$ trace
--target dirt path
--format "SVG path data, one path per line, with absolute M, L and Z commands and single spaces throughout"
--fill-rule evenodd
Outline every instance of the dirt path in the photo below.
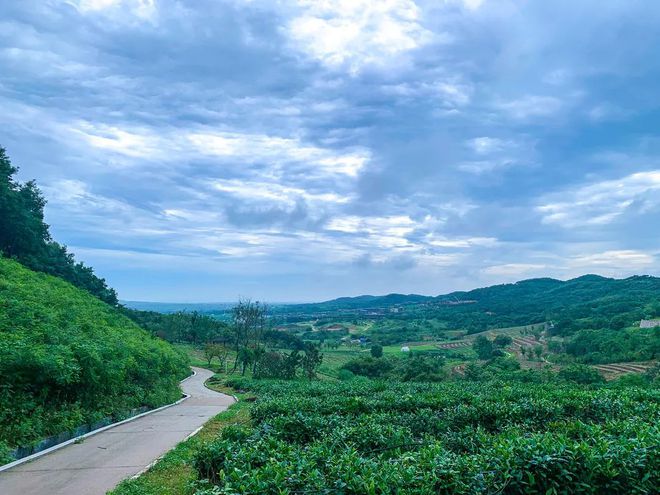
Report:
M 182 390 L 191 397 L 177 405 L 121 425 L 90 437 L 80 444 L 73 444 L 24 464 L 0 473 L 0 495 L 100 495 L 115 487 L 120 481 L 141 471 L 156 459 L 175 446 L 207 421 L 233 403 L 232 397 L 212 391 L 204 387 L 204 382 L 213 375 L 211 371 L 194 367 L 197 374 L 182 383 Z

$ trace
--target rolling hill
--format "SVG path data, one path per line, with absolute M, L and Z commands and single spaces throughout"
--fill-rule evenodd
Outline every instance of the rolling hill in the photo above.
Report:
M 587 275 L 566 281 L 547 278 L 525 280 L 515 283 L 498 285 L 466 291 L 459 291 L 433 297 L 429 296 L 393 294 L 382 296 L 360 296 L 352 298 L 341 298 L 321 303 L 290 306 L 279 309 L 284 313 L 300 315 L 337 312 L 343 316 L 354 315 L 384 316 L 397 319 L 437 319 L 446 322 L 448 328 L 462 328 L 474 333 L 485 329 L 554 321 L 558 332 L 570 332 L 578 328 L 621 327 L 631 325 L 643 318 L 660 315 L 660 278 L 649 276 L 635 276 L 624 279 L 615 279 L 592 275 Z M 391 310 L 396 307 L 401 311 L 393 314 Z

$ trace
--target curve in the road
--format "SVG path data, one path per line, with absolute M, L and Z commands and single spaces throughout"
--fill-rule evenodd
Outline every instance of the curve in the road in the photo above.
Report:
M 29 462 L 0 473 L 0 495 L 101 495 L 113 488 L 122 480 L 138 473 L 203 425 L 206 421 L 231 405 L 235 400 L 230 396 L 212 391 L 204 386 L 204 382 L 214 374 L 210 371 L 195 367 L 196 374 L 182 383 L 182 390 L 189 395 L 188 399 L 176 405 L 107 430 L 85 439 L 82 443 L 70 445 Z

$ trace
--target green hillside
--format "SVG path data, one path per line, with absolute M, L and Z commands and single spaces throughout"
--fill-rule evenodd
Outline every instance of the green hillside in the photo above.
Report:
M 113 308 L 90 294 L 58 278 L 29 270 L 14 261 L 0 258 L 0 458 L 4 448 L 28 444 L 43 438 L 113 414 L 118 415 L 138 406 L 158 406 L 180 398 L 178 381 L 187 374 L 186 358 L 179 354 L 166 342 L 151 336 Z
M 391 320 L 409 323 L 414 320 L 425 321 L 433 319 L 443 322 L 445 329 L 461 329 L 474 333 L 493 328 L 501 328 L 552 321 L 556 323 L 556 333 L 567 335 L 581 329 L 596 328 L 609 328 L 618 329 L 635 324 L 641 319 L 660 314 L 660 278 L 648 276 L 636 276 L 623 279 L 614 279 L 591 275 L 586 275 L 572 280 L 562 281 L 548 278 L 526 280 L 511 284 L 505 284 L 431 297 L 413 295 L 363 296 L 352 298 L 343 298 L 323 303 L 291 306 L 278 309 L 277 316 L 289 321 L 301 320 L 310 315 L 320 315 L 326 317 L 376 316 L 381 315 Z M 400 310 L 395 313 L 389 311 L 395 305 Z

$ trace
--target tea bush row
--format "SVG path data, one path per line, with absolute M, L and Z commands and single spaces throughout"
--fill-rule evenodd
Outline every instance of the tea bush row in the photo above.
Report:
M 246 493 L 283 494 L 305 493 L 360 494 L 411 493 L 415 494 L 540 493 L 653 493 L 660 482 L 659 432 L 660 396 L 657 389 L 592 389 L 570 384 L 557 385 L 453 382 L 436 384 L 384 383 L 358 380 L 346 383 L 255 382 L 242 380 L 232 385 L 255 391 L 259 397 L 252 409 L 251 423 L 226 430 L 221 437 L 196 454 L 195 465 L 200 476 L 197 495 Z

